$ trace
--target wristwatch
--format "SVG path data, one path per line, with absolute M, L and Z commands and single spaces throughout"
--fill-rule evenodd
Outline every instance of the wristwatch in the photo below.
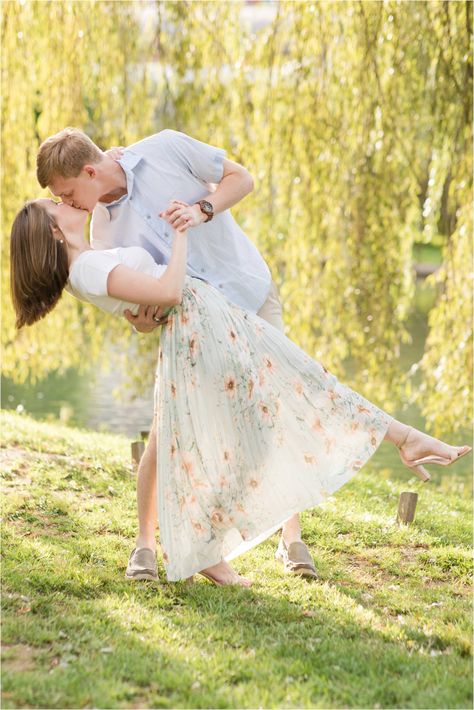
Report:
M 207 217 L 206 223 L 207 222 L 211 221 L 214 215 L 214 209 L 212 204 L 206 200 L 201 200 L 195 203 L 200 206 L 200 208 L 202 213 L 206 215 Z

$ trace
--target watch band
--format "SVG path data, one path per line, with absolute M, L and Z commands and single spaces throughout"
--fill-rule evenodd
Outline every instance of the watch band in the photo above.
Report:
M 195 203 L 200 206 L 200 208 L 202 213 L 206 215 L 207 217 L 206 223 L 207 222 L 211 221 L 214 215 L 214 210 L 213 206 L 209 201 L 205 200 L 201 200 Z

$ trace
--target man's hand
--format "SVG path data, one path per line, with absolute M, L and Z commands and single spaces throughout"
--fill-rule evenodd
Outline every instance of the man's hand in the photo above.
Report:
M 172 200 L 169 207 L 165 210 L 159 213 L 159 216 L 166 220 L 175 230 L 182 232 L 191 227 L 197 226 L 208 220 L 202 212 L 199 205 L 190 205 L 185 202 L 177 200 Z
M 138 332 L 143 333 L 147 333 L 152 332 L 155 328 L 159 327 L 167 322 L 167 317 L 162 317 L 164 309 L 161 307 L 156 308 L 156 306 L 145 306 L 141 305 L 137 315 L 133 315 L 131 311 L 128 308 L 124 313 L 125 318 L 133 325 Z M 159 323 L 154 319 L 159 318 Z
M 119 147 L 113 147 L 103 152 L 106 154 L 106 155 L 114 160 L 119 160 L 123 155 L 125 148 L 121 146 Z

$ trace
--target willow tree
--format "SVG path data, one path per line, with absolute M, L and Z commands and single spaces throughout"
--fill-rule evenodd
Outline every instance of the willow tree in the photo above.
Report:
M 152 92 L 148 84 L 148 70 L 141 40 L 142 31 L 133 3 L 75 2 L 8 2 L 2 4 L 2 183 L 3 189 L 2 232 L 7 236 L 14 215 L 24 201 L 43 194 L 35 178 L 36 149 L 44 138 L 68 125 L 80 126 L 102 147 L 132 142 L 154 129 Z M 17 334 L 14 325 L 14 317 L 8 296 L 8 243 L 4 242 L 2 251 L 3 295 L 3 372 L 19 381 L 31 377 L 39 379 L 55 368 L 61 370 L 99 360 L 106 353 L 105 340 L 118 339 L 125 348 L 131 331 L 128 325 L 103 316 L 99 311 L 66 296 L 59 307 L 42 322 Z
M 232 210 L 239 222 L 263 252 L 281 289 L 288 335 L 340 376 L 349 357 L 354 365 L 351 385 L 391 411 L 403 396 L 419 402 L 433 430 L 455 429 L 465 421 L 472 394 L 472 312 L 470 270 L 472 167 L 470 163 L 472 115 L 471 3 L 379 2 L 272 2 L 273 19 L 256 32 L 242 18 L 243 2 L 87 3 L 55 3 L 9 4 L 4 11 L 3 29 L 4 41 L 4 154 L 14 145 L 5 165 L 4 194 L 8 194 L 7 224 L 21 199 L 35 193 L 33 161 L 38 142 L 67 123 L 82 126 L 100 145 L 123 144 L 170 126 L 228 150 L 229 157 L 247 166 L 255 178 L 255 191 Z M 104 337 L 128 337 L 125 329 L 68 300 L 54 318 L 18 339 L 7 327 L 6 370 L 25 375 L 29 368 L 42 373 L 62 362 L 72 362 L 80 350 L 103 349 Z M 443 267 L 433 278 L 439 299 L 430 316 L 430 333 L 421 363 L 422 387 L 411 389 L 411 373 L 401 371 L 400 347 L 410 339 L 406 326 L 414 298 L 413 244 L 434 243 L 443 249 Z M 157 338 L 139 337 L 139 372 L 147 365 L 151 377 Z M 50 348 L 48 336 L 52 328 L 72 331 L 72 342 Z

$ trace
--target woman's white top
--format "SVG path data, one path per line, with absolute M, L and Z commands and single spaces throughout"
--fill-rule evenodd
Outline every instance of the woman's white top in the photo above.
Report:
M 166 265 L 158 265 L 147 251 L 140 247 L 119 247 L 105 250 L 96 250 L 90 249 L 79 254 L 72 264 L 66 289 L 71 294 L 81 300 L 95 304 L 101 309 L 117 315 L 123 315 L 124 311 L 128 309 L 135 315 L 138 311 L 140 305 L 123 301 L 109 296 L 107 292 L 107 281 L 109 273 L 117 266 L 121 264 L 159 279 L 166 269 Z

